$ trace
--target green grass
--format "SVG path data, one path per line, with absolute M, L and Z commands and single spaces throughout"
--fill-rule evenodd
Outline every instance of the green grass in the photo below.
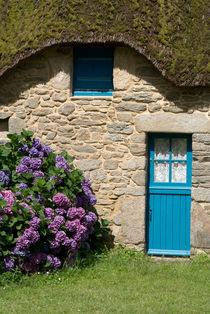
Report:
M 19 274 L 3 274 L 0 278 L 0 313 L 210 313 L 210 264 L 209 259 L 202 256 L 189 263 L 174 263 L 153 261 L 139 253 L 131 251 L 117 250 L 110 253 L 99 255 L 85 264 L 84 263 L 68 270 L 57 271 L 53 273 L 39 274 L 28 276 L 19 276 Z

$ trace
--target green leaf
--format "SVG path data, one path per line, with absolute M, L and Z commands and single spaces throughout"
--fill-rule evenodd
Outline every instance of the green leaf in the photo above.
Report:
M 23 225 L 22 223 L 17 225 L 16 224 L 16 229 L 19 230 L 21 230 Z
M 2 218 L 2 219 L 5 224 L 8 220 L 8 216 L 7 215 L 3 215 Z
M 30 131 L 23 129 L 21 133 L 21 135 L 25 138 L 30 138 L 35 134 L 31 131 Z
M 8 205 L 8 202 L 2 199 L 0 199 L 0 207 L 4 207 Z

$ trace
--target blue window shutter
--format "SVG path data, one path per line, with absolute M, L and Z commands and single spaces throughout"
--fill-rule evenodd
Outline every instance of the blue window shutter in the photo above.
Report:
M 101 93 L 113 90 L 113 48 L 76 48 L 74 51 L 74 93 L 79 92 L 101 92 Z

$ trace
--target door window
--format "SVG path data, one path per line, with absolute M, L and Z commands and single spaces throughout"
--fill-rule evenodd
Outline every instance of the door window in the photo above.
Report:
M 154 138 L 153 145 L 150 154 L 150 163 L 151 173 L 150 183 L 159 184 L 157 183 L 170 184 L 185 184 L 190 183 L 188 179 L 190 177 L 189 168 L 188 170 L 187 161 L 188 155 L 191 149 L 189 146 L 188 135 L 184 136 L 178 135 L 174 135 L 168 136 L 164 135 L 160 135 Z

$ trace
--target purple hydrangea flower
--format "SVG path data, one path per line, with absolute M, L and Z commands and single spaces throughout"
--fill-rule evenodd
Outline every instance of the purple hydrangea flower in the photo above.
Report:
M 9 270 L 13 268 L 14 268 L 15 262 L 13 258 L 9 256 L 6 256 L 4 259 L 4 265 L 7 270 Z
M 64 225 L 65 221 L 65 218 L 62 216 L 58 215 L 58 217 L 57 215 L 48 227 L 48 229 L 53 231 L 56 232 L 57 232 L 62 225 Z
M 68 163 L 64 157 L 60 155 L 59 155 L 57 156 L 56 157 L 56 167 L 59 168 L 63 168 L 65 171 L 69 171 L 69 168 Z
M 55 258 L 52 254 L 48 254 L 50 255 L 47 255 L 47 260 L 50 261 L 51 264 L 50 267 L 51 268 L 53 269 L 58 268 L 61 266 L 61 262 L 56 256 Z
M 66 237 L 66 233 L 63 231 L 59 231 L 56 233 L 55 240 L 56 242 L 60 243 L 64 241 Z
M 29 188 L 28 187 L 28 185 L 24 183 L 20 183 L 18 186 L 19 189 L 22 190 Z
M 89 212 L 88 215 L 91 219 L 93 223 L 94 225 L 97 220 L 97 217 L 95 213 L 91 212 Z
M 77 243 L 74 239 L 70 239 L 70 243 L 69 248 L 70 246 L 71 251 L 75 253 L 75 252 L 77 249 Z
M 27 145 L 25 144 L 24 143 L 23 147 L 18 149 L 18 151 L 24 153 L 28 152 L 28 148 L 29 149 Z
M 90 193 L 89 196 L 89 202 L 91 206 L 92 204 L 92 206 L 96 204 L 97 200 L 96 196 L 94 194 Z
M 27 166 L 27 167 L 30 166 L 30 158 L 28 157 L 23 157 L 21 160 L 21 164 Z
M 16 247 L 22 250 L 28 249 L 30 246 L 31 242 L 28 240 L 23 236 L 21 236 L 20 238 L 19 236 L 17 243 L 16 242 Z
M 6 174 L 6 172 L 2 171 L 0 171 L 0 182 L 3 182 L 6 187 L 9 183 L 10 179 L 10 177 L 9 179 L 10 172 Z
M 78 207 L 80 208 L 77 208 L 77 217 L 81 219 L 82 218 L 84 217 L 86 213 L 85 211 L 82 207 Z
M 40 225 L 40 220 L 41 222 L 40 218 L 36 217 L 34 217 L 30 222 L 30 227 L 34 229 L 34 230 L 38 230 Z
M 38 178 L 44 178 L 45 176 L 43 172 L 39 170 L 35 171 L 33 173 L 33 179 Z
M 69 208 L 69 210 L 67 212 L 67 218 L 71 219 L 71 220 L 76 218 L 77 216 L 77 208 L 75 207 L 71 207 L 73 208 Z
M 31 169 L 29 169 L 26 165 L 20 164 L 22 165 L 18 165 L 16 168 L 16 172 L 20 175 L 23 173 L 31 173 Z
M 38 253 L 32 253 L 29 255 L 29 259 L 31 263 L 35 265 L 38 264 L 43 263 L 45 260 L 46 262 L 47 256 L 45 253 L 40 252 Z
M 42 146 L 40 140 L 38 139 L 33 139 L 32 147 L 36 148 L 37 150 L 41 150 Z
M 65 225 L 67 230 L 70 232 L 74 232 L 79 228 L 80 224 L 80 223 L 79 219 L 74 219 L 76 220 L 68 221 L 67 221 Z
M 67 211 L 63 208 L 56 208 L 56 210 L 55 210 L 57 214 L 62 215 L 64 215 L 66 212 Z
M 55 216 L 54 211 L 52 208 L 45 208 L 44 211 L 46 220 L 47 219 L 52 220 L 54 217 Z
M 54 199 L 52 199 L 55 204 L 57 205 L 55 206 L 66 208 L 70 207 L 70 202 L 69 198 L 64 194 L 62 193 L 58 193 L 52 198 Z
M 42 163 L 41 159 L 37 158 L 31 158 L 30 163 L 31 168 L 34 170 L 39 170 L 41 167 Z
M 71 242 L 69 238 L 67 237 L 66 236 L 63 242 L 62 241 L 63 246 L 68 247 L 66 248 L 71 248 Z
M 22 249 L 17 248 L 19 247 L 14 247 L 11 253 L 18 256 L 24 257 L 26 254 L 26 250 Z
M 90 185 L 91 187 L 91 181 L 89 179 L 85 178 L 82 184 L 82 189 L 84 194 L 88 196 L 91 192 Z
M 32 147 L 29 152 L 29 156 L 32 157 L 39 157 L 39 151 L 36 149 L 38 148 Z
M 42 145 L 42 149 L 41 150 L 45 158 L 46 157 L 47 157 L 50 151 L 51 153 L 52 151 L 52 149 L 48 146 Z
M 50 248 L 53 249 L 55 249 L 59 247 L 60 246 L 59 242 L 58 242 L 54 240 L 50 243 Z
M 61 266 L 61 262 L 59 258 L 58 257 L 54 257 L 53 262 L 53 268 L 56 269 L 60 267 Z
M 30 241 L 31 243 L 35 243 L 40 239 L 40 235 L 39 235 L 38 231 L 36 231 L 31 227 L 27 229 L 24 232 L 23 237 Z

